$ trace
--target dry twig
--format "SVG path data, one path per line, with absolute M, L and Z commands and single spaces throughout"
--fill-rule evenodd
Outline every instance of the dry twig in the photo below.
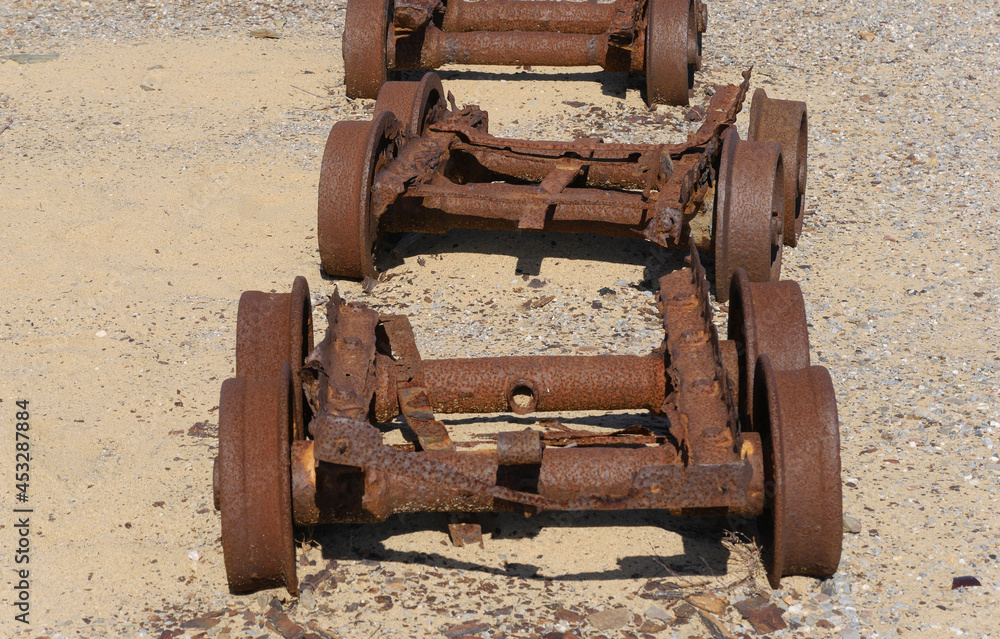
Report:
M 742 533 L 726 530 L 722 542 L 723 546 L 735 557 L 745 573 L 742 577 L 736 579 L 723 588 L 729 592 L 746 585 L 756 591 L 764 590 L 759 585 L 764 578 L 763 563 L 761 556 L 761 549 L 750 539 Z

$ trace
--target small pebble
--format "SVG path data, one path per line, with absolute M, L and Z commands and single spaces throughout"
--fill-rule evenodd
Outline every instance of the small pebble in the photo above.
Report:
M 674 616 L 662 608 L 654 605 L 645 610 L 644 615 L 646 617 L 659 620 L 670 620 L 674 618 Z
M 851 593 L 851 587 L 850 580 L 845 576 L 839 573 L 821 583 L 821 592 L 831 597 L 838 595 Z
M 856 534 L 860 533 L 862 529 L 860 520 L 858 518 L 845 514 L 843 517 L 843 532 L 851 534 Z

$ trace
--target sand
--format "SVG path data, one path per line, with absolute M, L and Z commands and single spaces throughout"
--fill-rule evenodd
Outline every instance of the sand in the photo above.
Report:
M 290 4 L 10 3 L 0 10 L 0 53 L 59 53 L 54 61 L 0 66 L 0 160 L 0 282 L 0 418 L 7 455 L 0 533 L 5 550 L 17 544 L 14 485 L 16 401 L 27 400 L 30 414 L 30 627 L 14 620 L 15 554 L 4 550 L 0 637 L 281 636 L 271 600 L 297 623 L 336 637 L 435 636 L 466 621 L 478 636 L 733 636 L 756 631 L 732 605 L 758 592 L 778 606 L 788 627 L 772 636 L 993 636 L 998 586 L 998 392 L 996 181 L 1000 175 L 992 90 L 995 85 L 996 7 L 901 1 L 869 3 L 713 2 L 695 101 L 706 102 L 705 86 L 738 81 L 740 70 L 755 63 L 753 84 L 774 97 L 807 100 L 810 119 L 808 218 L 800 246 L 785 251 L 783 276 L 801 281 L 810 316 L 813 362 L 829 367 L 837 389 L 841 423 L 845 509 L 861 532 L 847 535 L 838 580 L 786 579 L 780 592 L 765 588 L 747 545 L 722 542 L 723 531 L 747 522 L 683 519 L 652 513 L 483 517 L 484 548 L 450 546 L 444 514 L 398 517 L 379 525 L 330 527 L 301 532 L 300 578 L 329 567 L 333 576 L 313 598 L 297 602 L 281 591 L 243 596 L 228 593 L 210 484 L 220 384 L 234 373 L 236 306 L 242 290 L 288 291 L 295 275 L 307 275 L 317 305 L 338 288 L 345 297 L 410 316 L 424 357 L 650 351 L 663 336 L 651 310 L 655 278 L 681 265 L 681 256 L 639 241 L 590 237 L 459 232 L 416 238 L 381 264 L 396 276 L 365 295 L 359 284 L 321 277 L 315 236 L 316 192 L 324 140 L 334 121 L 370 117 L 372 102 L 345 98 L 340 46 L 344 2 L 309 9 Z M 457 100 L 487 109 L 494 134 L 542 139 L 595 135 L 619 141 L 681 141 L 690 126 L 683 108 L 657 108 L 666 125 L 650 121 L 635 78 L 553 69 L 455 69 L 441 73 Z M 700 617 L 675 600 L 714 591 L 723 604 Z M 530 312 L 525 276 L 541 279 L 554 302 Z M 280 39 L 253 39 L 248 31 L 287 18 Z M 982 586 L 951 591 L 952 578 L 975 575 Z

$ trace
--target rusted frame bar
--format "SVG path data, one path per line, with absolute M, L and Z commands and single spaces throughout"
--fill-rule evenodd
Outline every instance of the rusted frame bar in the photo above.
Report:
M 539 182 L 550 172 L 566 161 L 580 162 L 586 185 L 606 188 L 643 189 L 654 179 L 663 180 L 670 176 L 672 168 L 671 149 L 666 145 L 622 144 L 606 144 L 596 139 L 581 139 L 570 142 L 534 141 L 492 137 L 466 126 L 457 127 L 448 122 L 430 126 L 432 131 L 455 131 L 462 138 L 450 144 L 451 153 L 471 155 L 482 166 L 498 174 Z
M 712 320 L 712 310 L 707 279 L 696 250 L 691 252 L 691 266 L 668 274 L 659 280 L 661 308 L 664 327 L 667 334 L 665 345 L 668 357 L 667 373 L 673 390 L 663 405 L 663 412 L 671 421 L 671 431 L 692 463 L 725 463 L 739 452 L 733 449 L 739 438 L 738 420 L 733 399 L 738 388 L 730 381 L 724 365 L 717 332 Z
M 377 176 L 375 191 L 388 193 L 393 201 L 374 200 L 384 207 L 379 223 L 385 232 L 443 232 L 451 228 L 503 229 L 531 229 L 561 232 L 590 232 L 613 236 L 642 237 L 667 248 L 686 248 L 689 244 L 689 229 L 684 222 L 697 212 L 715 178 L 711 163 L 711 152 L 700 155 L 686 155 L 672 165 L 671 178 L 664 184 L 650 176 L 646 181 L 644 191 L 622 191 L 592 187 L 565 188 L 555 194 L 545 189 L 543 176 L 537 186 L 497 183 L 468 183 L 456 184 L 428 178 L 412 180 L 416 185 L 405 189 L 401 196 L 396 196 L 400 189 L 382 186 L 377 183 L 389 176 Z M 589 170 L 588 178 L 609 180 L 612 176 Z M 556 167 L 551 161 L 544 161 L 543 168 Z M 704 250 L 711 247 L 704 242 L 697 245 Z M 584 165 L 592 170 L 600 165 Z M 394 185 L 402 181 L 393 176 Z M 533 223 L 522 223 L 529 218 Z
M 545 448 L 539 465 L 501 465 L 496 450 L 407 452 L 382 444 L 382 434 L 370 424 L 324 415 L 313 421 L 314 441 L 299 443 L 296 458 L 315 464 L 314 476 L 302 471 L 292 473 L 301 482 L 294 493 L 306 502 L 294 511 L 309 519 L 295 521 L 299 525 L 353 521 L 378 521 L 399 512 L 482 512 L 512 510 L 615 510 L 657 508 L 680 512 L 727 512 L 738 515 L 760 514 L 760 507 L 754 496 L 763 491 L 759 439 L 754 433 L 745 440 L 754 453 L 725 463 L 685 465 L 672 446 L 630 447 Z M 363 494 L 360 499 L 346 495 L 348 486 Z M 498 480 L 517 487 L 534 489 L 532 493 L 498 484 Z
M 652 144 L 632 143 L 605 143 L 595 138 L 584 138 L 569 142 L 565 141 L 551 141 L 529 140 L 495 137 L 458 121 L 446 120 L 430 125 L 430 130 L 458 132 L 473 146 L 499 150 L 526 156 L 555 158 L 570 155 L 598 160 L 628 163 L 634 162 L 637 155 L 652 153 L 659 155 L 665 148 L 670 152 L 679 152 L 687 149 L 687 145 Z
M 504 184 L 445 185 L 423 184 L 408 191 L 407 197 L 422 199 L 422 207 L 446 213 L 496 219 L 519 220 L 534 209 L 539 210 L 550 220 L 556 222 L 598 222 L 632 227 L 640 225 L 646 218 L 654 204 L 642 201 L 642 194 L 569 188 L 557 193 L 550 193 L 540 186 Z

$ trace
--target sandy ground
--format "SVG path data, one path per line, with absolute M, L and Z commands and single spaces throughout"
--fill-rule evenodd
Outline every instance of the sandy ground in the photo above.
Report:
M 454 548 L 446 541 L 446 516 L 400 516 L 380 525 L 333 527 L 302 532 L 300 578 L 328 568 L 332 577 L 313 595 L 297 603 L 280 590 L 242 597 L 228 594 L 210 483 L 220 383 L 234 373 L 236 304 L 243 289 L 287 291 L 295 274 L 307 275 L 317 304 L 334 291 L 411 317 L 423 354 L 432 357 L 549 353 L 645 353 L 663 338 L 656 320 L 638 310 L 652 308 L 654 279 L 680 264 L 680 256 L 637 241 L 587 237 L 459 232 L 417 238 L 383 264 L 397 276 L 365 295 L 358 284 L 321 278 L 315 236 L 315 195 L 324 140 L 333 122 L 370 115 L 372 102 L 345 99 L 340 48 L 344 2 L 314 7 L 236 3 L 8 2 L 0 10 L 0 54 L 59 53 L 58 60 L 28 65 L 0 61 L 0 159 L 0 282 L 0 410 L 4 447 L 0 637 L 295 636 L 275 621 L 279 609 L 317 636 L 664 637 L 756 635 L 733 605 L 756 592 L 778 606 L 788 627 L 772 636 L 996 636 L 999 462 L 993 439 L 1000 428 L 996 185 L 1000 172 L 993 90 L 997 82 L 997 6 L 899 0 L 844 2 L 711 2 L 701 86 L 737 81 L 739 70 L 755 63 L 754 83 L 775 97 L 807 100 L 810 111 L 809 219 L 799 248 L 786 251 L 783 276 L 801 281 L 809 310 L 814 361 L 830 368 L 838 393 L 842 438 L 845 512 L 855 519 L 836 581 L 790 578 L 774 593 L 746 577 L 755 567 L 745 545 L 722 542 L 726 521 L 683 520 L 656 513 L 484 517 L 485 548 Z M 688 127 L 682 108 L 645 109 L 635 79 L 539 68 L 443 72 L 446 90 L 489 111 L 494 134 L 548 139 L 590 135 L 625 141 L 681 141 Z M 15 621 L 17 522 L 13 508 L 30 506 L 30 627 Z M 14 502 L 16 401 L 28 400 L 31 456 L 28 504 Z M 526 277 L 541 279 L 553 303 L 525 313 Z M 279 40 L 255 40 L 246 34 L 274 18 L 288 19 Z M 953 577 L 975 576 L 982 586 L 951 591 Z

